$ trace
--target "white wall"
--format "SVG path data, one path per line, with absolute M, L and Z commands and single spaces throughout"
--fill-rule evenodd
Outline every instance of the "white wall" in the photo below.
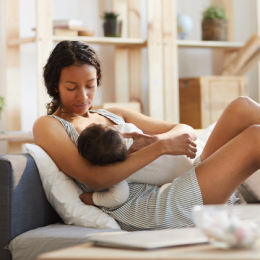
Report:
M 5 24 L 5 15 L 4 9 L 5 11 L 4 5 L 4 1 L 2 0 L 0 0 L 0 58 L 1 56 L 0 63 L 0 96 L 5 97 L 6 93 L 5 89 L 4 87 L 6 83 L 5 78 L 5 54 L 4 50 L 5 46 L 5 30 L 4 32 Z M 0 131 L 2 131 L 6 130 L 6 126 L 5 123 L 6 119 L 5 117 L 5 113 L 2 113 L 0 121 Z M 6 152 L 7 146 L 7 142 L 5 141 L 0 141 L 0 154 L 5 154 Z
M 22 99 L 22 130 L 27 131 L 31 131 L 34 122 L 37 117 L 37 107 L 36 103 L 37 99 L 36 72 L 36 47 L 34 43 L 21 45 L 21 77 Z M 53 0 L 53 19 L 81 19 L 88 28 L 95 31 L 97 36 L 102 36 L 101 14 L 99 10 L 111 10 L 111 0 Z M 203 49 L 179 49 L 179 77 L 190 77 L 204 75 L 211 75 L 212 54 L 211 50 Z M 234 0 L 234 22 L 235 26 L 234 31 L 235 40 L 245 42 L 251 34 L 256 31 L 255 1 L 241 0 Z M 105 101 L 107 102 L 114 101 L 114 75 L 113 66 L 114 60 L 113 56 L 114 48 L 110 46 L 102 47 L 97 45 L 93 45 L 100 57 L 103 65 L 103 78 L 102 85 L 95 101 L 93 105 L 98 105 Z M 177 12 L 188 15 L 193 19 L 194 25 L 193 29 L 186 39 L 201 40 L 201 15 L 203 11 L 209 4 L 211 0 L 177 0 Z M 31 30 L 36 26 L 35 11 L 35 0 L 20 0 L 20 37 L 29 37 L 35 35 L 35 32 Z M 249 96 L 257 101 L 257 77 L 256 68 L 247 75 L 249 79 Z M 144 97 L 147 97 L 148 88 L 147 73 L 147 52 L 144 48 L 143 53 L 143 89 Z M 0 55 L 3 57 L 4 40 L 3 39 L 3 16 L 0 14 Z M 142 16 L 142 34 L 143 38 L 147 38 L 146 22 L 146 15 Z M 3 87 L 4 83 L 3 71 L 4 65 L 3 60 L 0 63 L 0 83 Z M 146 13 L 146 0 L 141 0 L 142 10 Z M 147 100 L 145 100 L 145 113 L 147 113 Z M 0 130 L 5 128 L 0 120 Z M 2 9 L 3 0 L 0 0 L 0 9 Z M 5 88 L 0 88 L 0 95 L 5 95 L 1 91 Z
M 188 49 L 179 49 L 178 54 L 179 52 L 179 77 L 192 77 L 202 75 L 211 75 L 212 73 L 211 66 L 212 62 L 211 57 L 211 50 L 207 49 Z M 177 14 L 183 14 L 187 15 L 192 19 L 193 23 L 193 28 L 189 34 L 184 39 L 191 40 L 201 40 L 201 15 L 204 9 L 210 4 L 210 0 L 195 0 L 197 1 L 189 0 L 176 0 L 177 10 Z
M 205 49 L 195 49 L 179 49 L 179 77 L 191 77 L 203 75 L 212 75 L 212 51 Z M 234 40 L 244 42 L 254 33 L 256 32 L 256 6 L 255 1 L 241 0 L 234 0 Z M 194 27 L 190 33 L 186 37 L 187 40 L 201 40 L 201 21 L 203 12 L 210 4 L 210 0 L 177 0 L 177 13 L 189 15 L 192 18 Z M 255 68 L 247 74 L 249 84 L 248 85 L 249 96 L 256 101 L 258 101 L 258 90 L 257 69 Z M 219 62 L 219 60 L 215 60 L 215 62 Z
M 241 41 L 243 42 L 247 40 L 252 34 L 257 32 L 257 28 L 256 7 L 256 1 L 240 0 L 235 0 L 234 3 L 234 37 L 236 41 Z M 256 67 L 250 71 L 246 76 L 248 77 L 248 86 L 249 96 L 253 99 L 258 102 L 258 86 L 257 67 Z
M 36 43 L 29 43 L 20 45 L 20 58 L 21 74 L 20 72 L 21 80 L 21 131 L 32 131 L 32 127 L 34 122 L 37 118 L 37 96 L 36 57 Z M 36 21 L 35 10 L 36 8 L 34 0 L 19 0 L 19 23 L 20 37 L 22 38 L 35 36 L 35 33 L 32 29 L 36 27 Z

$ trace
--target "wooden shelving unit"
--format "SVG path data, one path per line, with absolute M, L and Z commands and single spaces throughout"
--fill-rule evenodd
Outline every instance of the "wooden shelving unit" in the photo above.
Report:
M 195 41 L 177 40 L 177 44 L 179 48 L 207 48 L 214 49 L 229 50 L 236 51 L 244 45 L 244 43 L 240 42 L 216 41 Z
M 34 138 L 32 133 L 23 132 L 19 131 L 11 131 L 9 132 L 0 132 L 0 141 L 6 141 L 4 140 L 10 141 L 14 141 L 12 142 L 19 141 L 33 142 Z
M 92 44 L 111 45 L 118 47 L 130 48 L 133 47 L 138 47 L 140 48 L 147 47 L 147 41 L 142 39 L 134 38 L 121 38 L 105 37 L 107 38 L 101 37 L 97 37 L 77 36 L 57 36 L 53 35 L 52 38 L 53 42 L 59 42 L 64 40 L 77 41 L 81 41 Z M 9 47 L 10 46 L 18 46 L 25 43 L 36 42 L 36 37 L 29 37 L 27 38 L 9 39 L 7 43 Z
M 10 47 L 15 46 L 19 46 L 21 44 L 27 43 L 36 42 L 36 37 L 29 37 L 25 38 L 18 38 L 8 39 L 7 41 L 7 45 Z
M 133 47 L 136 48 L 140 48 L 147 47 L 147 41 L 142 39 L 134 38 L 124 38 L 104 37 L 86 37 L 82 36 L 74 37 L 54 36 L 52 37 L 54 42 L 59 42 L 65 40 L 69 40 L 73 41 L 78 40 L 83 41 L 87 43 L 94 44 L 108 45 L 112 45 L 116 47 L 120 47 L 129 48 Z
M 22 144 L 27 143 L 34 143 L 34 138 L 32 133 L 23 132 L 19 131 L 10 131 L 8 132 L 0 132 L 0 143 L 1 145 L 1 141 L 8 141 L 7 154 L 16 154 L 21 153 L 21 148 Z
M 53 42 L 59 42 L 65 40 L 69 40 L 73 41 L 77 40 L 92 44 L 111 45 L 118 47 L 123 47 L 127 48 L 136 47 L 143 48 L 147 47 L 147 41 L 143 39 L 139 38 L 127 38 L 99 37 L 69 36 L 57 36 L 53 35 L 52 38 Z M 177 40 L 177 46 L 180 48 L 204 48 L 228 50 L 232 50 L 236 51 L 245 44 L 241 42 L 213 41 L 195 41 L 181 40 Z M 36 37 L 29 37 L 27 38 L 9 39 L 7 43 L 8 46 L 15 46 L 26 43 L 36 42 Z
M 148 74 L 149 92 L 148 96 L 149 110 L 149 116 L 173 122 L 179 122 L 179 101 L 178 78 L 178 48 L 206 48 L 222 50 L 229 56 L 231 52 L 239 50 L 243 43 L 239 42 L 215 42 L 179 40 L 177 37 L 176 27 L 176 10 L 175 1 L 171 0 L 147 0 L 147 29 L 148 35 L 147 40 L 141 39 L 141 8 L 139 0 L 112 0 L 113 10 L 120 14 L 119 19 L 123 20 L 123 29 L 122 38 L 93 37 L 75 37 L 55 36 L 52 32 L 52 0 L 36 0 L 36 17 L 37 21 L 36 32 L 36 36 L 27 38 L 19 39 L 19 21 L 18 16 L 19 0 L 4 0 L 6 7 L 6 40 L 7 72 L 8 76 L 7 83 L 7 98 L 16 92 L 17 100 L 11 100 L 6 107 L 7 121 L 7 131 L 17 131 L 21 129 L 21 119 L 18 112 L 19 110 L 20 87 L 18 83 L 20 66 L 18 57 L 19 53 L 19 45 L 34 42 L 36 43 L 37 48 L 36 59 L 37 57 L 38 112 L 39 116 L 44 115 L 45 111 L 44 103 L 50 101 L 43 86 L 42 73 L 42 68 L 45 64 L 50 52 L 53 47 L 53 42 L 59 42 L 63 40 L 80 40 L 90 44 L 111 45 L 115 46 L 115 62 L 114 66 L 115 76 L 115 102 L 122 102 L 137 101 L 142 103 L 142 61 L 141 48 L 147 48 L 148 52 Z M 215 3 L 225 4 L 230 14 L 232 6 L 232 0 L 211 0 Z M 260 0 L 256 0 L 259 10 Z M 258 19 L 260 16 L 260 11 L 258 11 Z M 233 27 L 232 23 L 229 27 Z

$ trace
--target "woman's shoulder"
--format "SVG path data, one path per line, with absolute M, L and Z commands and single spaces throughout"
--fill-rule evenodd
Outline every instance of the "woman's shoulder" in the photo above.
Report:
M 42 116 L 36 119 L 36 121 L 34 123 L 34 127 L 42 127 L 47 125 L 48 126 L 52 126 L 54 124 L 55 126 L 57 122 L 58 122 L 56 118 L 55 120 L 55 117 L 47 115 L 43 116 Z
M 89 112 L 99 113 L 98 114 L 103 116 L 109 119 L 115 123 L 116 124 L 125 123 L 124 118 L 120 112 L 120 110 L 116 108 L 115 109 L 113 108 L 109 108 L 107 109 L 103 109 L 93 110 Z
M 121 108 L 119 107 L 111 107 L 104 109 L 100 109 L 101 112 L 101 110 L 106 111 L 117 114 L 121 114 L 120 113 Z
M 93 112 L 104 113 L 111 113 L 121 117 L 121 108 L 117 107 L 108 107 L 110 108 L 102 109 L 92 110 Z
M 47 116 L 42 116 L 40 117 L 34 122 L 33 129 L 34 138 L 36 138 L 36 140 L 38 136 L 41 136 L 50 135 L 50 133 L 54 133 L 58 131 L 58 132 L 63 131 L 62 129 L 63 127 L 59 121 L 53 117 L 51 116 L 49 116 L 45 115 Z
M 36 120 L 35 125 L 34 123 L 33 131 L 35 138 L 35 139 L 40 140 L 38 139 L 49 138 L 47 139 L 53 138 L 58 139 L 56 138 L 62 136 L 65 138 L 69 137 L 77 146 L 78 134 L 74 126 L 69 122 L 57 116 L 43 116 Z
M 130 115 L 134 115 L 139 114 L 141 113 L 136 112 L 133 110 L 121 107 L 108 107 L 110 108 L 106 108 L 106 112 L 107 111 L 116 115 L 124 119 L 124 120 Z

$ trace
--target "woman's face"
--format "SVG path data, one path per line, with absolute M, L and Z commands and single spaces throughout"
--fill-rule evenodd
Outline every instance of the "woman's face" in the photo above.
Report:
M 77 115 L 84 115 L 89 109 L 95 97 L 97 89 L 97 73 L 95 67 L 90 65 L 86 64 L 81 66 L 72 66 L 62 69 L 60 76 L 59 85 L 59 93 L 64 112 L 66 112 L 72 115 L 76 114 Z

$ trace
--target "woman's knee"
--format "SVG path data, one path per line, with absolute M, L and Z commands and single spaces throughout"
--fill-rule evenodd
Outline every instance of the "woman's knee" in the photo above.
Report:
M 253 100 L 250 98 L 246 96 L 241 96 L 237 98 L 231 102 L 229 106 L 233 108 L 234 109 L 239 110 L 243 110 L 248 107 L 251 107 L 252 106 Z
M 260 125 L 256 124 L 254 124 L 250 126 L 243 131 L 244 136 L 245 140 L 245 142 L 251 142 L 252 146 L 259 150 L 260 152 L 259 146 L 260 148 Z
M 243 139 L 240 146 L 240 147 L 237 148 L 242 150 L 249 155 L 252 160 L 254 158 L 255 163 L 257 163 L 257 167 L 259 170 L 260 166 L 260 125 L 256 124 L 254 124 L 245 129 L 242 133 Z
M 253 108 L 254 110 L 254 101 L 250 98 L 245 96 L 241 96 L 230 102 L 226 109 L 226 111 L 230 113 L 233 117 L 235 116 L 239 116 L 248 115 Z

